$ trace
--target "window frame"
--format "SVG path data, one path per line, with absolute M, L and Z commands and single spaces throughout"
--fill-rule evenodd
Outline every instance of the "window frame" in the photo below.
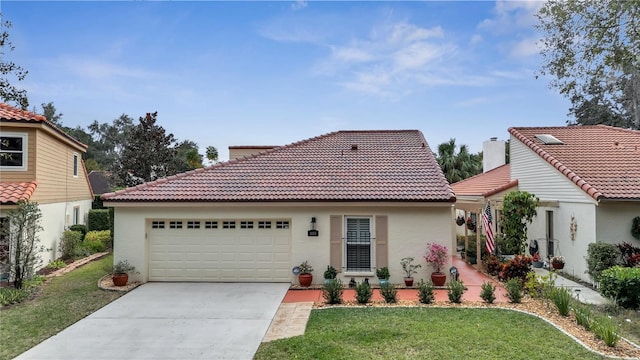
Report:
M 375 260 L 375 247 L 374 224 L 374 216 L 362 216 L 348 215 L 344 216 L 343 229 L 343 267 L 346 275 L 355 276 L 373 276 L 376 267 Z M 349 269 L 347 260 L 349 248 L 348 247 L 348 236 L 347 232 L 348 228 L 348 223 L 350 219 L 367 219 L 369 223 L 369 262 L 370 268 L 367 270 L 362 268 L 354 269 Z
M 73 225 L 77 225 L 80 224 L 80 206 L 74 206 L 73 208 L 73 212 L 72 221 Z
M 73 173 L 73 177 L 76 178 L 79 176 L 79 154 L 74 152 L 73 155 L 72 159 Z
M 0 165 L 0 170 L 5 171 L 28 171 L 28 134 L 19 132 L 2 132 L 0 134 L 0 138 L 22 138 L 22 147 L 21 151 L 8 151 L 2 150 L 0 153 L 22 153 L 22 166 L 14 166 Z

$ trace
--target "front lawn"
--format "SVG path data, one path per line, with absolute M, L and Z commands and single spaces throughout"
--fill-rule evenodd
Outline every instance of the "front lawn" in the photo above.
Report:
M 10 359 L 27 350 L 46 339 L 56 334 L 65 328 L 90 314 L 124 294 L 122 293 L 102 290 L 97 287 L 97 281 L 106 274 L 104 266 L 113 262 L 112 255 L 100 260 L 92 262 L 60 277 L 54 278 L 46 282 L 40 295 L 35 299 L 4 309 L 0 313 L 1 320 L 0 325 L 0 359 Z
M 406 308 L 363 307 L 359 308 L 335 308 L 312 311 L 305 335 L 261 344 L 254 359 L 468 359 L 561 359 L 570 358 L 586 360 L 603 358 L 582 347 L 552 326 L 542 320 L 526 314 L 499 309 L 443 308 L 410 307 Z

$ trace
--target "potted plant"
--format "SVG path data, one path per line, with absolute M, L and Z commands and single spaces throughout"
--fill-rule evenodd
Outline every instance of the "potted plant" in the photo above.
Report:
M 471 219 L 473 218 L 469 217 L 468 216 L 466 223 L 467 229 L 471 231 L 475 232 L 477 228 L 476 226 L 476 222 Z
M 427 252 L 424 257 L 428 264 L 432 266 L 435 271 L 431 275 L 432 282 L 437 286 L 444 286 L 446 279 L 446 275 L 442 271 L 444 265 L 448 263 L 449 252 L 446 246 L 436 243 L 429 243 Z
M 532 266 L 535 268 L 542 268 L 543 264 L 543 263 L 538 252 L 535 252 L 532 258 Z
M 308 287 L 311 285 L 313 277 L 312 276 L 313 269 L 311 265 L 306 260 L 298 266 L 299 270 L 299 272 L 298 279 L 299 277 L 300 286 L 304 287 Z
M 457 216 L 456 220 L 456 224 L 459 226 L 461 226 L 465 224 L 465 220 L 463 216 L 459 215 L 460 216 Z
M 383 268 L 378 268 L 376 271 L 376 276 L 378 277 L 380 286 L 381 285 L 388 284 L 390 276 L 390 273 L 388 267 L 381 267 Z
M 328 264 L 327 268 L 324 273 L 324 283 L 326 284 L 330 282 L 331 280 L 336 279 L 337 275 L 337 271 L 333 266 L 329 265 Z
M 565 258 L 562 256 L 554 256 L 551 260 L 551 264 L 554 270 L 555 269 L 563 269 L 565 265 Z
M 121 260 L 113 266 L 112 277 L 113 284 L 116 286 L 125 286 L 128 281 L 128 273 L 134 271 L 135 267 L 126 260 Z
M 414 259 L 413 257 L 406 257 L 402 259 L 401 260 L 401 265 L 406 276 L 404 278 L 405 285 L 409 287 L 413 285 L 413 274 L 417 274 L 417 273 L 416 269 L 421 268 L 420 264 L 415 265 L 411 263 L 415 260 Z

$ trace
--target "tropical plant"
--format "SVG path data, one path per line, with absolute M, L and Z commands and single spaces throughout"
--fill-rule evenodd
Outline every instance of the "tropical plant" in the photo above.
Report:
M 334 266 L 328 265 L 327 268 L 324 273 L 324 279 L 335 279 L 337 276 L 337 271 Z
M 634 267 L 640 264 L 640 248 L 636 247 L 631 244 L 626 242 L 621 243 L 616 245 L 621 254 L 622 260 L 622 265 L 626 267 Z
M 618 342 L 620 338 L 620 326 L 607 316 L 600 316 L 592 322 L 592 329 L 596 336 L 604 341 L 606 345 L 610 347 L 614 347 Z
M 124 274 L 132 272 L 135 270 L 135 266 L 131 265 L 127 260 L 121 260 L 113 266 L 113 270 L 112 273 L 115 274 Z
M 447 247 L 443 245 L 436 243 L 427 243 L 428 250 L 424 257 L 428 264 L 433 268 L 436 273 L 441 273 L 444 265 L 448 263 L 449 257 L 449 252 Z
M 537 214 L 536 209 L 539 203 L 539 199 L 534 195 L 525 191 L 511 191 L 504 196 L 503 201 L 503 209 L 501 215 L 501 221 L 502 231 L 506 241 L 518 245 L 518 254 L 524 254 L 527 246 L 527 226 Z
M 552 257 L 551 261 L 552 265 L 560 266 L 564 266 L 566 260 L 564 256 L 557 255 L 557 256 Z
M 501 271 L 498 276 L 501 281 L 506 281 L 512 279 L 518 279 L 523 284 L 526 280 L 527 274 L 533 271 L 531 267 L 532 262 L 531 257 L 519 255 L 516 255 L 514 258 L 505 263 Z
M 425 282 L 422 278 L 418 284 L 418 291 L 419 301 L 424 304 L 429 304 L 433 302 L 435 298 L 434 293 L 434 286 L 432 282 L 430 281 Z
M 551 295 L 551 299 L 558 311 L 560 315 L 566 317 L 569 315 L 570 305 L 572 297 L 570 291 L 563 287 L 557 287 L 552 290 Z
M 478 174 L 482 172 L 482 159 L 481 154 L 473 154 L 469 153 L 467 145 L 461 145 L 458 152 L 456 153 L 457 146 L 455 143 L 455 139 L 451 138 L 449 142 L 443 143 L 438 146 L 438 151 L 437 160 L 440 167 L 446 178 L 449 183 L 454 183 Z
M 301 263 L 298 267 L 300 272 L 298 273 L 301 274 L 310 274 L 312 273 L 314 269 L 313 268 L 308 262 L 306 259 L 305 261 Z
M 483 262 L 486 270 L 490 275 L 495 276 L 496 276 L 502 271 L 504 264 L 497 255 L 491 254 L 486 256 L 485 255 Z
M 376 270 L 376 275 L 379 279 L 386 280 L 390 278 L 390 273 L 388 267 L 381 267 Z
M 406 257 L 402 259 L 401 260 L 401 265 L 405 274 L 407 278 L 412 278 L 413 274 L 417 274 L 416 268 L 417 269 L 421 268 L 421 264 L 412 264 L 412 261 L 414 261 L 414 257 Z

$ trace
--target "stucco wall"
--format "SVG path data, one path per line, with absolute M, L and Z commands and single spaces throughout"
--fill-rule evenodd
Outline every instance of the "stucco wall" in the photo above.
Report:
M 148 278 L 148 220 L 163 218 L 204 219 L 208 218 L 245 219 L 259 218 L 264 219 L 274 218 L 283 219 L 290 219 L 292 236 L 291 253 L 291 268 L 306 260 L 314 267 L 314 283 L 322 282 L 323 273 L 329 263 L 329 253 L 330 215 L 348 215 L 367 216 L 388 215 L 389 263 L 392 283 L 401 283 L 403 275 L 400 264 L 400 259 L 407 256 L 415 257 L 415 263 L 423 265 L 415 279 L 427 278 L 431 272 L 423 258 L 427 242 L 438 242 L 450 248 L 454 241 L 452 221 L 453 212 L 450 204 L 442 204 L 430 207 L 338 206 L 334 204 L 321 204 L 317 206 L 278 206 L 268 205 L 213 207 L 182 206 L 176 207 L 115 207 L 114 262 L 125 259 L 134 265 L 139 273 L 132 279 L 145 282 Z M 310 217 L 316 217 L 319 237 L 308 237 L 307 232 L 310 228 Z M 375 274 L 365 275 L 375 282 Z M 297 279 L 291 274 L 291 282 L 296 283 Z M 343 280 L 348 281 L 351 277 L 342 275 Z
M 632 243 L 635 247 L 640 247 L 640 240 L 635 239 L 631 234 L 631 227 L 633 218 L 640 215 L 640 203 L 605 203 L 599 204 L 597 216 L 597 240 L 602 242 L 615 243 L 613 244 L 624 242 Z

